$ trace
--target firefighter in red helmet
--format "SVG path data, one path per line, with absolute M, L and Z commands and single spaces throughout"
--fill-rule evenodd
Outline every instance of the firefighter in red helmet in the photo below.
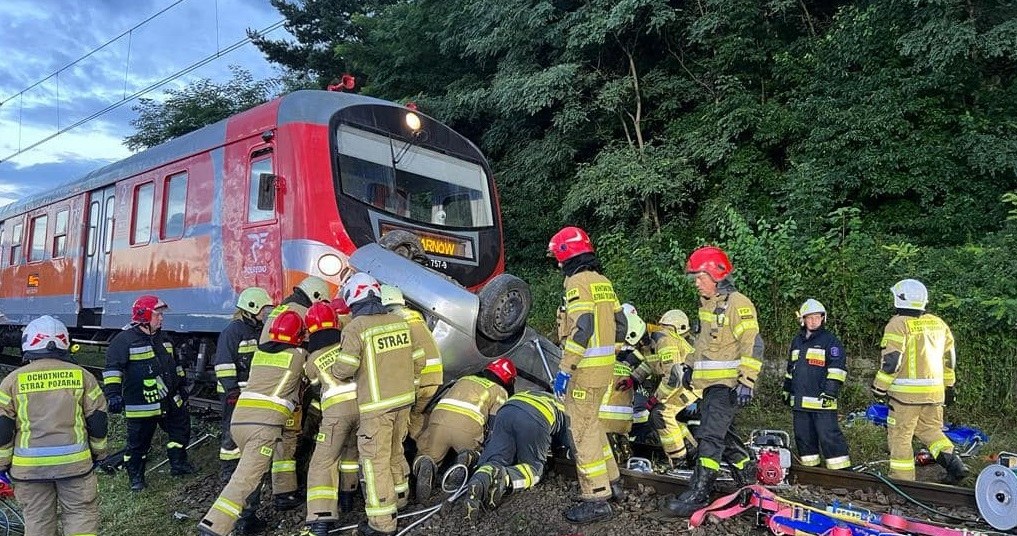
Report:
M 611 282 L 603 275 L 589 236 L 581 228 L 569 226 L 560 230 L 550 239 L 547 254 L 556 260 L 564 276 L 564 314 L 559 316 L 559 331 L 563 336 L 560 368 L 553 382 L 554 394 L 564 402 L 565 412 L 569 416 L 580 491 L 581 502 L 565 511 L 565 518 L 574 523 L 588 523 L 611 517 L 613 512 L 608 500 L 621 498 L 620 474 L 599 415 L 600 403 L 613 381 L 615 354 L 616 327 L 627 323 Z
M 702 390 L 701 419 L 696 438 L 699 442 L 699 456 L 688 490 L 667 502 L 667 511 L 673 515 L 687 517 L 707 504 L 722 460 L 730 464 L 736 484 L 741 486 L 755 482 L 755 468 L 747 451 L 731 430 L 738 408 L 747 405 L 753 397 L 756 380 L 762 365 L 763 347 L 756 310 L 752 302 L 736 289 L 730 277 L 733 267 L 726 253 L 718 247 L 704 246 L 691 253 L 685 271 L 693 278 L 700 295 L 699 326 L 695 331 L 694 350 L 686 358 L 682 384 L 689 389 Z
M 172 475 L 184 475 L 193 473 L 194 469 L 187 459 L 186 447 L 190 438 L 190 417 L 184 405 L 186 397 L 184 370 L 175 357 L 172 343 L 161 329 L 167 304 L 157 296 L 143 295 L 133 303 L 130 326 L 116 335 L 107 347 L 105 369 L 103 374 L 105 390 L 111 413 L 125 413 L 127 425 L 127 442 L 124 459 L 132 491 L 142 491 L 145 486 L 144 476 L 147 457 L 156 427 L 162 427 L 168 436 L 166 447 Z

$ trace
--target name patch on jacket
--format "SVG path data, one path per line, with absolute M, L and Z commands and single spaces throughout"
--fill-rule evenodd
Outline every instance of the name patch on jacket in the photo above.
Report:
M 82 370 L 62 370 L 60 371 L 50 371 L 28 372 L 18 374 L 18 384 L 19 392 L 23 394 L 27 393 L 48 391 L 64 389 L 83 389 L 83 383 Z
M 612 301 L 616 300 L 616 296 L 613 287 L 610 283 L 595 283 L 591 285 L 591 289 L 594 301 Z
M 333 365 L 334 365 L 341 350 L 342 349 L 337 346 L 327 350 L 314 360 L 314 364 L 319 370 L 324 371 L 328 369 Z
M 806 359 L 809 365 L 818 366 L 825 366 L 825 350 L 818 348 L 809 348 L 806 352 Z
M 375 336 L 373 339 L 374 348 L 376 352 L 386 352 L 411 346 L 409 331 L 404 331 L 390 334 Z

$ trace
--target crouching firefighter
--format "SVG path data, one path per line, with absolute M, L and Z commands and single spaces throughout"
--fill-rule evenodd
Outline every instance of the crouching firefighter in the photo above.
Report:
M 846 440 L 838 424 L 837 405 L 838 394 L 846 378 L 846 358 L 842 344 L 836 336 L 825 327 L 826 310 L 822 303 L 814 299 L 809 299 L 800 306 L 798 314 L 802 328 L 792 341 L 790 348 L 782 395 L 793 410 L 793 428 L 798 454 L 802 464 L 806 466 L 817 466 L 821 463 L 820 453 L 825 459 L 826 467 L 830 469 L 844 469 L 851 466 Z
M 268 328 L 268 341 L 260 344 L 252 359 L 248 385 L 239 396 L 231 424 L 231 435 L 241 451 L 241 458 L 229 482 L 198 525 L 199 535 L 226 536 L 236 527 L 239 533 L 251 534 L 263 527 L 263 522 L 256 517 L 252 503 L 260 494 L 261 482 L 273 463 L 273 457 L 282 440 L 284 428 L 298 403 L 307 353 L 301 346 L 305 334 L 303 319 L 295 311 L 284 311 L 274 317 Z
M 70 340 L 66 327 L 51 316 L 42 316 L 29 323 L 24 330 L 22 340 L 23 360 L 28 363 L 8 374 L 0 385 L 0 475 L 14 479 L 14 493 L 24 515 L 25 534 L 35 536 L 57 536 L 58 518 L 64 534 L 86 536 L 99 534 L 99 509 L 97 480 L 92 463 L 105 457 L 107 429 L 106 401 L 101 388 L 93 375 L 72 362 L 68 349 Z
M 145 466 L 156 426 L 161 427 L 167 435 L 166 451 L 170 462 L 170 472 L 173 476 L 190 474 L 195 471 L 187 457 L 186 447 L 190 439 L 190 417 L 184 405 L 187 395 L 183 368 L 175 359 L 172 345 L 161 329 L 167 304 L 156 296 L 147 295 L 137 298 L 132 307 L 132 325 L 112 338 L 106 353 L 106 366 L 103 374 L 109 409 L 112 413 L 125 412 L 127 427 L 127 444 L 124 458 L 132 492 L 145 489 Z
M 954 445 L 943 433 L 943 405 L 952 405 L 955 399 L 955 368 L 956 360 L 953 335 L 949 327 L 942 319 L 925 311 L 929 294 L 923 283 L 913 279 L 904 279 L 891 287 L 896 312 L 885 328 L 881 344 L 882 362 L 872 384 L 872 392 L 878 401 L 887 401 L 889 408 L 887 424 L 891 477 L 906 480 L 915 480 L 915 465 L 912 440 L 914 436 L 927 445 L 935 460 L 946 469 L 945 483 L 956 484 L 967 476 L 969 469 L 954 451 Z
M 539 391 L 524 391 L 511 396 L 495 416 L 491 433 L 485 444 L 478 463 L 478 469 L 470 479 L 465 501 L 466 518 L 476 523 L 482 509 L 490 511 L 496 508 L 504 496 L 510 493 L 531 488 L 540 481 L 548 454 L 553 444 L 567 445 L 568 437 L 564 406 L 550 393 Z

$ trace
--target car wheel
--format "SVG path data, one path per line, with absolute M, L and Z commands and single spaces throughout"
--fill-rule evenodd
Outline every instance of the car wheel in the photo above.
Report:
M 525 328 L 528 316 L 532 303 L 532 298 L 528 284 L 514 275 L 504 273 L 497 276 L 481 289 L 479 293 L 479 313 L 477 323 L 478 332 L 495 341 L 502 341 L 516 334 Z

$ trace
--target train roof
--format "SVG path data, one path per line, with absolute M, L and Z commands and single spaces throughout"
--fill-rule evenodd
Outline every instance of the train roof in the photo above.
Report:
M 71 197 L 106 186 L 201 152 L 214 149 L 228 143 L 226 128 L 228 122 L 243 116 L 263 113 L 266 108 L 277 107 L 275 126 L 296 123 L 327 124 L 335 112 L 350 106 L 368 104 L 399 106 L 398 104 L 367 96 L 346 93 L 310 90 L 301 90 L 281 96 L 264 104 L 183 135 L 110 164 L 42 193 L 32 195 L 0 208 L 0 221 L 4 220 Z M 257 132 L 244 132 L 243 137 L 257 134 Z

